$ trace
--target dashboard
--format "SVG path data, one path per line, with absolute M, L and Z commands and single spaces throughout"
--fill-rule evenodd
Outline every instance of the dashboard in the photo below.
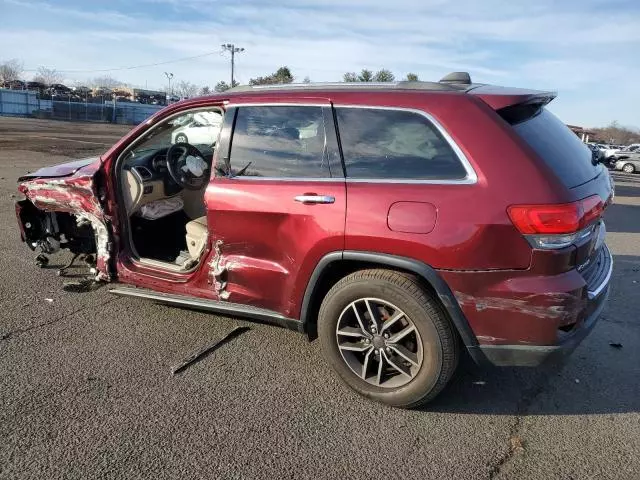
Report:
M 182 188 L 172 179 L 167 167 L 167 152 L 170 147 L 163 147 L 133 152 L 125 161 L 123 167 L 123 190 L 127 211 L 131 214 L 138 210 L 141 206 L 154 201 L 175 196 L 181 192 Z M 204 159 L 210 164 L 213 156 L 213 148 L 206 145 L 197 145 L 196 147 L 201 153 Z

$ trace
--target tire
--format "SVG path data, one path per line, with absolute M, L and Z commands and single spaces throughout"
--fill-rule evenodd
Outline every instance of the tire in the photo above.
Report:
M 318 318 L 318 333 L 324 357 L 347 385 L 365 397 L 396 407 L 415 408 L 423 405 L 435 398 L 450 380 L 458 364 L 460 344 L 459 340 L 449 319 L 438 302 L 431 297 L 413 276 L 392 271 L 377 269 L 359 271 L 345 277 L 335 284 L 327 294 L 321 305 Z M 379 334 L 366 338 L 354 338 L 357 342 L 351 343 L 353 332 L 362 337 L 362 329 L 345 326 L 356 321 L 360 325 L 372 316 L 367 311 L 378 317 L 381 332 L 392 335 L 385 340 Z M 413 324 L 415 332 L 404 336 L 402 341 L 408 342 L 402 352 L 410 354 L 413 360 L 420 360 L 419 365 L 410 363 L 408 357 L 397 355 L 399 344 L 391 343 L 399 330 L 406 331 Z M 374 349 L 368 353 L 349 351 L 352 345 L 365 349 L 367 343 Z M 397 367 L 392 368 L 405 358 L 402 369 L 411 371 L 402 375 Z M 363 307 L 367 301 L 379 307 L 369 310 Z M 356 316 L 352 311 L 358 309 L 365 314 Z M 340 332 L 352 331 L 346 334 L 336 332 L 340 325 Z M 400 320 L 391 321 L 397 316 Z
M 626 173 L 633 173 L 635 172 L 635 168 L 633 164 L 629 163 L 627 163 L 622 167 L 622 171 Z
M 176 136 L 176 143 L 188 143 L 188 139 L 186 135 L 182 133 L 181 133 Z

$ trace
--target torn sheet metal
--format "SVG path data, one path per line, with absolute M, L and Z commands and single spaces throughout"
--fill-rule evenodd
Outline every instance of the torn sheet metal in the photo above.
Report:
M 233 329 L 223 337 L 193 353 L 193 354 L 187 357 L 171 368 L 172 375 L 174 375 L 180 372 L 189 366 L 201 360 L 209 354 L 243 333 L 249 330 L 249 327 L 239 326 Z
M 44 211 L 55 212 L 66 212 L 75 215 L 79 226 L 88 222 L 92 227 L 95 237 L 97 250 L 96 255 L 96 280 L 110 281 L 112 277 L 109 266 L 110 256 L 110 236 L 107 224 L 107 219 L 99 202 L 94 187 L 93 175 L 84 175 L 60 179 L 44 178 L 38 178 L 20 183 L 19 189 L 36 207 Z
M 222 247 L 224 243 L 222 240 L 216 240 L 214 244 L 214 255 L 209 265 L 209 272 L 210 280 L 216 293 L 219 295 L 220 299 L 227 300 L 230 294 L 226 289 L 227 284 L 226 275 L 228 268 L 225 264 L 222 254 Z

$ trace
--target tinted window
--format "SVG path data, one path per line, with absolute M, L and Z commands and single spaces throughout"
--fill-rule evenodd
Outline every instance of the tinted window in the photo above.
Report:
M 248 165 L 242 176 L 294 178 L 321 178 L 330 176 L 325 156 L 325 132 L 321 107 L 269 106 L 258 106 L 254 107 L 240 107 L 237 114 L 230 152 L 231 171 L 236 174 Z
M 459 159 L 448 143 L 426 117 L 417 113 L 404 111 L 360 108 L 337 108 L 336 112 L 347 176 L 351 178 L 371 179 L 461 179 L 466 176 L 466 172 Z
M 583 184 L 596 177 L 601 170 L 602 166 L 592 164 L 592 153 L 566 125 L 546 109 L 541 109 L 538 114 L 513 126 L 516 132 L 535 150 L 538 155 L 556 174 L 564 184 L 570 188 Z

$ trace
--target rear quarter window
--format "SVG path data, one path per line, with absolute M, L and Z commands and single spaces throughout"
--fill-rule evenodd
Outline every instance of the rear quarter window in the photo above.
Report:
M 347 177 L 357 179 L 460 180 L 466 178 L 467 172 L 451 146 L 429 119 L 418 113 L 409 111 L 385 109 L 336 107 L 336 114 Z
M 537 110 L 535 114 L 527 117 L 523 120 L 514 114 L 514 110 L 500 112 L 504 119 L 511 122 L 518 121 L 512 125 L 518 135 L 523 139 L 554 172 L 567 187 L 572 188 L 588 182 L 599 175 L 603 167 L 599 164 L 594 165 L 592 161 L 593 155 L 591 151 L 566 125 L 545 108 Z

